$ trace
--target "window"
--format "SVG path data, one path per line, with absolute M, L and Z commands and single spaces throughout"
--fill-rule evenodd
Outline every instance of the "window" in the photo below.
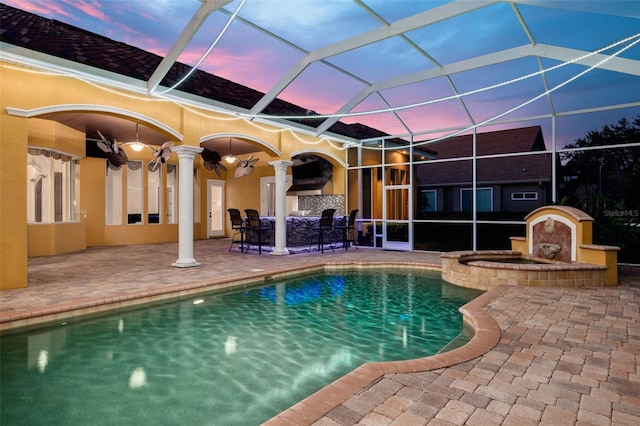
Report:
M 127 182 L 127 224 L 135 224 L 142 223 L 143 205 L 143 174 L 142 161 L 129 161 L 127 164 L 127 174 L 126 178 Z
M 433 212 L 437 211 L 437 190 L 420 190 L 418 198 L 418 209 L 420 213 Z
M 476 188 L 476 206 L 478 212 L 488 212 L 493 211 L 493 188 Z M 469 188 L 461 189 L 461 211 L 468 212 L 472 211 L 473 202 L 472 197 L 472 189 Z
M 147 178 L 147 205 L 148 223 L 161 223 L 161 214 L 162 186 L 162 167 L 157 165 L 153 162 L 149 162 L 147 166 L 148 171 Z M 153 169 L 155 165 L 156 170 Z
M 121 167 L 115 169 L 111 167 L 105 159 L 105 225 L 122 225 L 123 203 L 122 191 L 123 179 L 123 171 Z
M 536 192 L 513 192 L 511 195 L 511 200 L 538 200 L 538 193 Z
M 65 222 L 78 220 L 77 213 L 79 186 L 78 180 L 79 162 L 71 156 L 57 151 L 45 149 L 29 148 L 27 156 L 27 222 L 44 223 Z
M 177 165 L 171 164 L 167 164 L 167 198 L 166 202 L 167 218 L 167 223 L 172 224 L 177 223 L 178 187 L 177 188 L 178 180 L 177 173 L 178 169 Z
M 193 207 L 194 223 L 200 223 L 199 199 L 199 180 L 198 169 L 194 167 L 193 172 Z
M 145 169 L 143 161 L 129 161 L 126 166 L 118 167 L 113 167 L 105 159 L 105 225 L 123 225 L 123 212 L 126 198 L 126 224 L 142 224 L 177 223 L 177 166 L 172 164 L 166 164 L 166 200 L 163 183 L 164 166 L 152 172 L 150 166 Z M 166 211 L 166 223 L 163 217 Z M 146 212 L 145 209 L 145 192 L 146 194 Z

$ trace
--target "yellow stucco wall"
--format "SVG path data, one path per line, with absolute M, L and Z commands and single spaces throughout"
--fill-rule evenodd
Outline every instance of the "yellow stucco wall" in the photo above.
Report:
M 23 119 L 8 116 L 4 107 L 0 111 L 0 290 L 27 287 L 27 228 L 26 224 L 27 206 L 27 183 L 26 179 L 27 157 L 27 122 Z M 6 85 L 3 78 L 0 78 L 0 100 L 4 97 Z
M 237 179 L 233 177 L 234 166 L 221 177 L 203 167 L 201 158 L 197 155 L 194 166 L 199 168 L 199 222 L 194 224 L 194 239 L 207 237 L 207 179 L 225 179 L 225 208 L 234 207 L 241 209 L 260 207 L 260 177 L 274 176 L 275 172 L 268 162 L 274 160 L 290 160 L 292 153 L 303 149 L 315 152 L 334 163 L 333 194 L 345 194 L 346 173 L 333 158 L 345 159 L 344 151 L 325 142 L 318 144 L 316 138 L 310 135 L 292 136 L 291 131 L 210 112 L 200 111 L 196 108 L 111 88 L 102 87 L 69 77 L 52 75 L 0 62 L 0 236 L 0 289 L 26 286 L 28 256 L 57 254 L 95 246 L 178 241 L 178 224 L 155 224 L 133 225 L 105 225 L 104 159 L 85 158 L 85 135 L 32 112 L 40 107 L 43 113 L 51 113 L 51 108 L 68 113 L 101 112 L 131 120 L 146 117 L 143 124 L 165 135 L 176 144 L 198 146 L 202 137 L 219 134 L 232 134 L 252 140 L 259 140 L 262 152 L 253 155 L 259 159 L 253 174 Z M 28 225 L 26 220 L 27 192 L 26 180 L 27 146 L 50 148 L 80 157 L 80 201 L 78 223 Z M 139 158 L 127 151 L 129 158 L 148 161 L 151 154 L 145 149 Z M 32 118 L 8 114 L 7 108 L 26 111 Z M 225 219 L 226 235 L 230 235 L 230 224 Z M 171 131 L 182 136 L 182 141 L 173 137 Z M 177 155 L 172 155 L 171 162 L 178 164 Z
M 29 257 L 48 256 L 72 252 L 82 250 L 86 248 L 85 226 L 83 222 L 64 222 L 66 223 L 44 224 L 28 224 L 29 248 Z

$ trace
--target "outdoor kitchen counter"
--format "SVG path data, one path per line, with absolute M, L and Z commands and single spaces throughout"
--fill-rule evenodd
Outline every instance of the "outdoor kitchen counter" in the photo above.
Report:
M 318 243 L 318 230 L 320 216 L 286 216 L 286 236 L 287 234 L 286 244 L 287 248 L 305 248 Z M 347 218 L 343 216 L 335 216 L 333 223 L 333 228 L 329 234 L 325 234 L 324 241 L 338 242 L 342 242 L 343 238 L 343 230 L 334 228 L 338 227 L 342 227 L 346 224 Z M 273 226 L 275 230 L 275 217 L 261 217 L 262 224 L 268 226 Z

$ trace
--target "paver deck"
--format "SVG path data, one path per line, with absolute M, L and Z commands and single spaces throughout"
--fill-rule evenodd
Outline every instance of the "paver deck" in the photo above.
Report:
M 475 341 L 455 352 L 407 362 L 366 364 L 266 423 L 272 425 L 447 425 L 454 424 L 487 425 L 569 424 L 582 425 L 640 425 L 640 268 L 620 267 L 620 283 L 617 287 L 576 289 L 517 287 L 502 287 L 485 294 L 464 308 L 478 330 Z M 203 265 L 193 268 L 177 268 L 170 266 L 177 258 L 177 243 L 88 249 L 80 253 L 29 259 L 29 288 L 0 291 L 0 326 L 34 321 L 46 315 L 63 316 L 75 308 L 101 309 L 111 303 L 133 302 L 141 297 L 160 297 L 170 292 L 188 292 L 211 286 L 222 286 L 231 281 L 248 280 L 322 265 L 395 264 L 437 268 L 440 262 L 438 253 L 398 252 L 367 249 L 275 256 L 268 254 L 228 252 L 228 240 L 194 241 L 194 257 Z

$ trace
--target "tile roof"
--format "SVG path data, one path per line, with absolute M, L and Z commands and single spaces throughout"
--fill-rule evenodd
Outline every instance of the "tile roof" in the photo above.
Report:
M 527 127 L 482 133 L 478 133 L 476 138 L 477 144 L 477 156 L 522 152 L 537 151 L 546 150 L 540 126 Z M 426 146 L 437 153 L 437 159 L 469 157 L 472 156 L 472 145 L 473 139 L 472 135 L 462 135 L 427 144 Z
M 551 177 L 551 154 L 547 153 L 542 154 L 491 158 L 481 158 L 477 160 L 477 183 L 483 183 L 541 181 L 549 181 Z M 540 126 L 528 127 L 482 133 L 477 133 L 477 155 L 481 156 L 522 152 L 534 152 L 546 150 Z M 453 162 L 422 164 L 417 167 L 419 171 L 416 175 L 418 180 L 418 185 L 439 185 L 470 184 L 472 180 L 472 160 L 461 160 Z M 429 144 L 425 146 L 435 151 L 437 160 L 470 157 L 472 156 L 472 135 L 462 135 Z
M 163 58 L 155 54 L 56 20 L 49 19 L 0 3 L 0 41 L 10 44 L 144 81 L 148 81 Z M 263 97 L 264 93 L 197 69 L 178 89 L 184 92 L 249 110 Z M 347 124 L 338 121 L 328 131 L 357 139 L 387 136 L 385 133 L 361 124 Z M 276 99 L 264 110 L 264 114 L 277 115 L 307 115 L 307 109 L 280 99 Z M 171 87 L 192 68 L 176 61 L 160 84 Z M 324 120 L 320 119 L 289 120 L 316 128 Z

